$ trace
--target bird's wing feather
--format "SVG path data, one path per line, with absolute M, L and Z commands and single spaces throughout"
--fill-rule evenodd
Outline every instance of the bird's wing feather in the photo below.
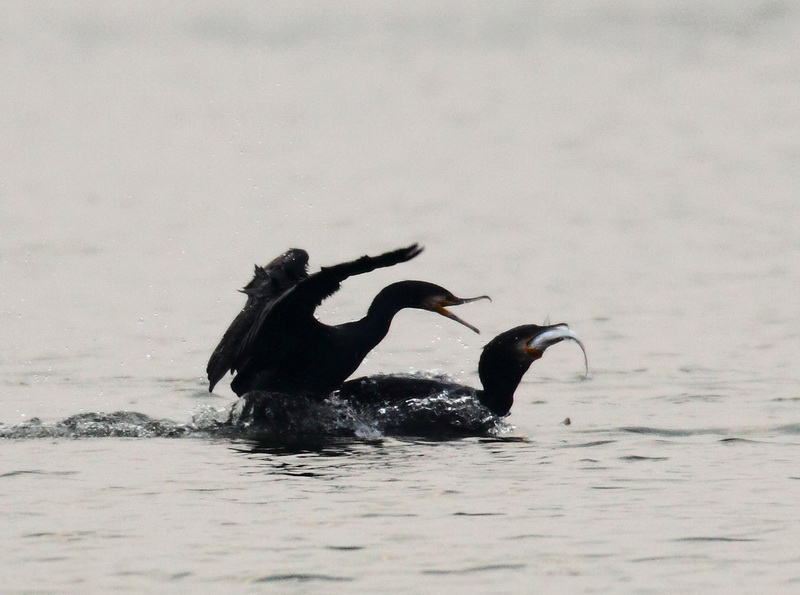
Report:
M 289 291 L 308 276 L 307 270 L 308 254 L 302 249 L 291 249 L 274 259 L 264 267 L 255 266 L 254 277 L 241 291 L 248 296 L 245 306 L 228 328 L 210 358 L 206 369 L 209 381 L 209 391 L 213 390 L 216 383 L 229 371 L 234 371 L 239 367 L 243 344 L 247 342 L 247 338 L 251 329 L 257 322 L 262 312 L 267 311 L 285 293 Z
M 384 253 L 377 256 L 363 256 L 355 260 L 323 268 L 318 272 L 308 277 L 296 287 L 291 296 L 287 295 L 285 299 L 291 298 L 296 304 L 298 308 L 304 308 L 307 315 L 311 315 L 316 308 L 326 299 L 339 290 L 341 282 L 352 276 L 363 274 L 411 260 L 422 252 L 423 248 L 415 244 L 410 246 Z
M 323 268 L 318 272 L 308 276 L 259 310 L 257 314 L 252 320 L 244 340 L 239 343 L 236 361 L 239 370 L 254 354 L 256 345 L 262 346 L 269 343 L 269 335 L 275 324 L 280 324 L 290 320 L 292 324 L 299 325 L 304 323 L 315 324 L 314 312 L 319 305 L 338 290 L 342 281 L 352 276 L 367 273 L 380 268 L 392 266 L 409 260 L 420 254 L 423 249 L 415 243 L 407 247 L 384 253 L 377 256 L 363 256 L 355 260 Z

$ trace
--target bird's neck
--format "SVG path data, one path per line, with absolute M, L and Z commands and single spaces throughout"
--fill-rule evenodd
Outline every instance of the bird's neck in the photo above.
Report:
M 395 295 L 389 286 L 376 295 L 371 304 L 366 315 L 361 319 L 347 324 L 348 331 L 359 337 L 357 343 L 363 352 L 362 357 L 380 343 L 389 331 L 393 317 L 400 310 L 408 306 Z
M 479 374 L 483 388 L 477 392 L 478 398 L 482 404 L 495 414 L 499 416 L 504 416 L 508 414 L 513 404 L 514 394 L 522 378 L 529 368 L 532 362 L 531 360 L 510 359 L 506 357 L 495 357 L 490 351 L 485 350 L 481 357 L 479 364 Z

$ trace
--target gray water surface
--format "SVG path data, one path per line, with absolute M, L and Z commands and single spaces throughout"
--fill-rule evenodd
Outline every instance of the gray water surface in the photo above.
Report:
M 0 17 L 0 326 L 0 507 L 0 576 L 8 592 L 98 591 L 443 592 L 795 592 L 800 584 L 800 413 L 800 257 L 800 8 L 790 1 L 643 2 L 609 1 L 574 7 L 542 2 L 268 3 L 9 3 Z M 236 398 L 224 382 L 210 395 L 204 377 L 205 361 L 244 299 L 236 290 L 249 280 L 252 269 L 294 245 L 310 251 L 312 269 L 417 242 L 427 250 L 414 261 L 350 280 L 318 311 L 322 321 L 336 323 L 361 317 L 379 288 L 399 279 L 429 279 L 462 296 L 489 294 L 494 300 L 461 306 L 457 313 L 481 329 L 481 336 L 426 312 L 404 311 L 357 374 L 425 371 L 475 385 L 481 346 L 497 333 L 522 323 L 568 322 L 588 346 L 590 375 L 582 380 L 582 354 L 572 343 L 553 346 L 525 377 L 502 435 L 441 441 L 376 435 L 298 444 L 262 444 L 213 431 Z M 76 415 L 102 421 L 79 432 L 57 430 Z

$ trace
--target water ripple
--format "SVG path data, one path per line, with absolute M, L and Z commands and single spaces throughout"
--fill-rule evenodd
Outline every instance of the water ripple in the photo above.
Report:
M 670 429 L 636 426 L 629 426 L 627 427 L 621 427 L 616 430 L 620 432 L 640 434 L 653 435 L 663 437 L 683 437 L 712 434 L 726 435 L 728 432 L 720 428 L 700 429 Z
M 30 470 L 17 470 L 0 474 L 0 478 L 7 478 L 25 475 L 59 476 L 74 475 L 79 472 L 73 471 L 52 471 Z
M 663 461 L 668 460 L 668 457 L 652 457 L 637 455 L 632 455 L 628 456 L 623 456 L 618 459 L 625 461 L 633 462 L 646 461 Z
M 462 569 L 431 569 L 422 571 L 423 574 L 436 575 L 459 575 L 490 571 L 505 570 L 513 570 L 525 568 L 526 564 L 519 563 L 521 564 L 506 564 L 484 565 L 464 568 Z
M 254 580 L 256 583 L 279 582 L 297 582 L 304 583 L 316 581 L 331 582 L 349 582 L 354 580 L 353 578 L 327 575 L 322 574 L 302 573 L 289 573 L 285 574 L 278 574 L 265 576 Z
M 727 536 L 694 536 L 692 537 L 677 538 L 672 541 L 679 542 L 755 542 L 760 540 L 752 538 L 726 537 Z

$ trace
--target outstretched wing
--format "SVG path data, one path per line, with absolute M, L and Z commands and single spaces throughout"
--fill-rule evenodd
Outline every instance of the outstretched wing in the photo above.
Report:
M 412 259 L 419 255 L 424 249 L 415 243 L 407 247 L 384 253 L 377 256 L 363 256 L 355 260 L 328 267 L 324 267 L 318 272 L 309 276 L 296 286 L 291 293 L 287 293 L 283 301 L 287 302 L 291 300 L 293 309 L 303 316 L 311 316 L 316 308 L 326 299 L 340 289 L 341 282 L 350 277 L 371 272 L 377 269 L 396 265 Z
M 409 260 L 420 254 L 424 249 L 416 244 L 376 256 L 363 256 L 355 260 L 328 267 L 324 267 L 318 272 L 308 276 L 280 295 L 278 299 L 272 301 L 259 309 L 236 355 L 236 368 L 244 373 L 255 373 L 269 365 L 267 352 L 272 341 L 271 335 L 276 325 L 284 329 L 293 325 L 300 330 L 304 325 L 315 324 L 314 312 L 319 305 L 339 289 L 342 281 L 349 277 L 370 272 L 376 269 L 395 265 Z
M 228 328 L 210 358 L 206 369 L 209 381 L 209 392 L 211 392 L 218 381 L 229 371 L 234 371 L 239 367 L 243 344 L 247 341 L 248 334 L 257 322 L 261 313 L 270 309 L 274 302 L 308 276 L 307 269 L 308 255 L 303 249 L 290 249 L 263 267 L 256 265 L 253 278 L 241 291 L 248 296 L 245 306 Z

